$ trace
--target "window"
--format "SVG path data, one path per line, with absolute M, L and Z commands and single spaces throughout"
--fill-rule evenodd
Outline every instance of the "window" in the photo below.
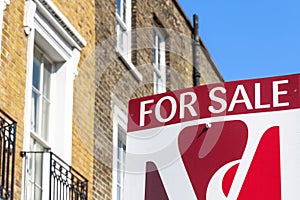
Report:
M 130 62 L 131 58 L 131 31 L 131 0 L 117 0 L 116 4 L 116 8 L 117 28 L 117 50 L 121 55 L 123 57 Z
M 24 26 L 25 32 L 28 36 L 27 59 L 27 71 L 26 90 L 25 105 L 24 146 L 23 148 L 25 152 L 32 152 L 24 155 L 26 155 L 24 172 L 23 193 L 24 200 L 44 200 L 49 198 L 50 154 L 45 152 L 51 151 L 62 159 L 67 164 L 71 164 L 72 144 L 72 120 L 73 98 L 73 82 L 77 72 L 77 65 L 79 61 L 81 48 L 85 46 L 86 42 L 65 17 L 51 1 L 35 0 L 37 1 L 26 1 L 25 6 Z
M 166 91 L 166 71 L 165 52 L 165 40 L 163 36 L 159 31 L 159 30 L 155 28 L 154 31 L 153 43 L 154 43 L 153 52 L 153 56 L 154 76 L 154 94 L 162 93 Z
M 51 75 L 53 70 L 51 62 L 47 58 L 45 54 L 40 51 L 36 46 L 34 49 L 33 69 L 32 84 L 31 112 L 30 145 L 30 151 L 37 152 L 44 152 L 51 148 L 51 145 L 49 143 L 49 123 L 51 104 L 50 90 L 51 86 Z M 45 189 L 45 183 L 43 183 L 43 171 L 46 167 L 44 159 L 43 154 L 36 153 L 38 154 L 30 154 L 28 158 L 29 160 L 28 173 L 27 192 L 28 190 L 27 196 L 31 199 L 42 199 Z
M 124 113 L 117 107 L 115 107 L 114 112 L 114 126 L 113 141 L 114 145 L 113 164 L 113 200 L 122 200 L 124 199 L 123 194 L 124 196 L 124 184 L 125 168 L 126 146 L 126 125 L 127 127 L 126 117 Z
M 126 146 L 126 134 L 124 129 L 120 126 L 118 126 L 118 137 L 117 156 L 117 200 L 125 199 L 123 198 L 124 182 L 124 178 L 125 172 L 124 174 L 125 168 L 124 169 L 125 164 Z
M 50 95 L 50 87 L 51 81 L 52 65 L 46 57 L 46 55 L 41 52 L 35 46 L 34 53 L 33 67 L 32 86 L 31 112 L 31 133 L 42 140 L 48 141 L 49 124 L 50 108 L 51 104 Z
M 37 154 L 32 154 L 28 155 L 27 183 L 26 188 L 27 193 L 26 194 L 26 198 L 29 199 L 36 200 L 40 200 L 47 196 L 45 193 L 46 188 L 45 183 L 46 179 L 42 177 L 44 177 L 43 171 L 47 171 L 45 169 L 47 165 L 45 163 L 44 158 L 42 153 L 35 153 Z M 45 149 L 45 147 L 35 139 L 31 138 L 30 150 L 34 152 L 43 152 Z
M 117 0 L 116 3 L 116 13 L 117 25 L 116 29 L 117 33 L 117 45 L 116 49 L 118 57 L 121 59 L 137 81 L 142 81 L 143 78 L 141 74 L 133 64 L 132 65 L 131 58 L 131 0 Z

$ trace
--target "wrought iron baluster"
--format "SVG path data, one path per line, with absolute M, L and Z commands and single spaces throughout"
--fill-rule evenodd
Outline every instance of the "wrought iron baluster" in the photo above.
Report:
M 1 194 L 0 194 L 3 198 L 4 196 L 3 191 L 6 187 L 5 186 L 5 179 L 6 175 L 5 171 L 6 159 L 5 142 L 5 129 L 3 129 L 2 135 L 3 133 L 3 138 L 4 138 L 2 142 L 2 163 L 3 161 L 2 166 L 1 173 L 2 177 L 1 182 L 1 186 L 3 187 L 1 191 Z
M 41 154 L 50 153 L 49 184 L 49 200 L 87 200 L 88 186 L 88 180 L 57 156 L 51 152 L 22 152 L 23 157 L 28 153 L 37 154 Z
M 52 158 L 52 154 L 50 154 L 50 166 L 49 181 L 49 200 L 51 200 L 52 194 L 52 189 L 51 184 L 52 186 L 52 181 L 53 181 L 54 184 L 55 180 L 54 179 L 52 180 L 53 176 L 52 177 L 53 171 L 52 162 L 53 162 Z
M 11 179 L 12 177 L 11 185 L 11 189 L 10 193 L 11 199 L 13 199 L 14 189 L 14 167 L 15 159 L 16 143 L 16 134 L 15 136 L 16 130 L 16 124 L 15 122 L 12 126 L 12 132 L 11 136 L 12 140 L 12 172 Z
M 1 180 L 0 189 L 0 196 L 3 197 L 3 193 L 4 187 L 3 182 L 5 174 L 3 174 L 2 167 L 3 166 L 5 165 L 3 158 L 4 158 L 3 156 L 5 153 L 3 149 L 3 141 L 5 141 L 5 139 L 3 139 L 4 131 L 4 124 L 1 118 L 0 117 L 1 123 L 1 127 L 0 138 L 1 136 L 0 143 L 0 161 L 1 159 L 0 165 L 1 163 L 0 168 L 1 166 L 0 175 Z
M 6 188 L 9 188 L 9 179 L 10 173 L 9 175 L 10 171 L 10 153 L 11 155 L 10 148 L 10 141 L 9 141 L 10 139 L 6 136 L 7 139 L 6 142 L 7 145 L 5 145 L 7 150 L 7 159 L 6 174 L 7 172 L 6 177 L 6 184 L 5 182 Z M 6 198 L 8 198 L 8 191 L 6 191 L 6 195 L 5 193 Z
M 3 166 L 4 165 L 3 160 L 3 156 L 2 157 L 1 155 L 3 155 L 3 151 L 2 147 L 3 149 L 3 144 L 2 144 L 4 140 L 3 138 L 4 132 L 4 121 L 0 116 L 0 162 L 0 166 Z M 0 193 L 2 197 L 2 192 L 3 184 L 1 184 L 0 187 Z M 1 170 L 0 171 L 0 177 L 2 181 L 2 178 L 3 174 Z
M 16 126 L 16 122 L 8 115 L 0 109 L 0 179 L 0 199 L 13 200 L 14 176 L 15 150 L 15 146 Z

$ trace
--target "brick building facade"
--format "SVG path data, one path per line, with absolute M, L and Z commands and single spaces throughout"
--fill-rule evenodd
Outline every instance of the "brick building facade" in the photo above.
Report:
M 122 199 L 122 168 L 126 151 L 126 129 L 127 103 L 128 99 L 193 86 L 193 27 L 176 0 L 112 0 L 67 1 L 59 0 L 28 0 L 18 1 L 0 0 L 0 38 L 1 42 L 0 75 L 0 102 L 1 148 L 0 197 L 8 199 L 55 199 L 54 195 L 61 194 L 73 198 L 81 192 L 83 199 Z M 210 83 L 224 81 L 201 40 L 199 40 L 198 51 L 201 75 L 201 83 Z M 59 189 L 59 185 L 66 190 Z

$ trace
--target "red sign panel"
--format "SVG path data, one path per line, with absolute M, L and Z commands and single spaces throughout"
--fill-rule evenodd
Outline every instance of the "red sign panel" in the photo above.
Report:
M 203 118 L 230 115 L 275 111 L 298 108 L 300 107 L 300 94 L 299 87 L 300 75 L 289 75 L 291 76 L 274 77 L 270 78 L 231 82 L 200 86 L 171 92 L 145 97 L 131 100 L 129 103 L 129 119 L 128 130 L 129 132 L 137 130 L 146 129 L 173 124 Z

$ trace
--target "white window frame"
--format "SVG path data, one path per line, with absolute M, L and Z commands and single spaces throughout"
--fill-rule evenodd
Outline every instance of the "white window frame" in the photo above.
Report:
M 25 175 L 26 179 L 24 184 L 26 184 L 25 191 L 26 197 L 32 198 L 31 194 L 32 195 L 37 195 L 34 191 L 34 187 L 38 187 L 41 191 L 42 199 L 46 199 L 49 195 L 48 190 L 48 185 L 49 181 L 48 179 L 50 170 L 49 165 L 50 158 L 48 154 L 36 153 L 38 154 L 27 154 L 26 160 L 28 163 L 26 170 L 27 174 Z M 38 75 L 40 79 L 39 82 L 39 88 L 35 88 L 32 83 L 31 88 L 32 86 L 32 93 L 33 91 L 38 94 L 41 99 L 37 101 L 38 113 L 38 121 L 36 124 L 38 130 L 35 131 L 30 128 L 30 147 L 32 142 L 33 146 L 29 148 L 31 152 L 32 151 L 47 151 L 52 148 L 49 142 L 49 130 L 47 130 L 47 134 L 46 138 L 42 136 L 42 113 L 43 107 L 42 102 L 45 97 L 43 92 L 44 74 L 43 72 L 44 66 L 43 62 L 41 62 L 40 70 Z M 38 177 L 36 177 L 35 169 L 36 171 L 38 164 L 41 164 L 40 169 L 41 167 L 41 173 L 42 177 Z M 53 92 L 51 87 L 51 74 L 50 75 L 50 79 L 49 84 L 50 82 L 49 88 L 50 86 L 48 101 L 50 104 L 49 106 L 51 107 L 51 93 Z M 42 55 L 49 61 L 50 61 L 47 57 L 38 47 L 33 47 L 37 49 L 35 50 Z M 35 181 L 36 178 L 41 178 L 41 184 L 42 185 L 38 186 Z M 36 164 L 36 157 L 41 157 L 41 163 L 40 163 Z M 52 65 L 51 66 L 50 73 L 54 72 L 53 71 L 53 63 L 48 63 Z M 31 109 L 33 109 L 33 105 L 31 103 Z M 40 145 L 40 149 L 36 148 Z M 30 163 L 33 165 L 30 168 Z M 50 125 L 48 120 L 48 126 Z M 43 177 L 47 178 L 42 178 Z
M 121 193 L 121 197 L 122 198 L 118 199 L 118 190 L 117 192 L 118 184 L 118 175 L 121 175 L 121 184 L 124 184 L 124 179 L 125 171 L 120 171 L 118 168 L 118 158 L 118 143 L 120 138 L 119 137 L 119 127 L 121 127 L 126 133 L 127 129 L 127 118 L 125 114 L 121 111 L 119 107 L 115 106 L 113 112 L 113 117 L 114 115 L 113 122 L 113 169 L 112 173 L 113 175 L 112 194 L 112 200 L 123 200 L 124 198 L 124 193 Z M 124 189 L 124 186 L 121 186 L 122 189 Z M 123 168 L 125 165 L 125 163 L 123 163 Z M 124 153 L 125 153 L 126 156 L 126 150 Z M 125 137 L 126 139 L 126 134 Z
M 128 61 L 131 61 L 131 0 L 119 0 L 120 2 L 120 14 L 119 16 L 117 5 L 116 6 L 116 10 L 117 28 L 117 52 Z M 122 43 L 119 38 L 123 38 L 124 40 Z M 119 32 L 121 28 L 125 32 Z M 124 13 L 125 10 L 125 15 Z
M 154 94 L 157 94 L 166 92 L 166 61 L 165 42 L 165 38 L 158 29 L 159 28 L 154 27 L 153 36 L 153 60 L 154 74 L 153 78 L 154 86 Z M 161 80 L 161 84 L 158 83 L 159 80 Z
M 3 19 L 4 11 L 10 3 L 10 0 L 0 0 L 0 52 L 2 52 L 2 33 L 3 23 Z
M 116 39 L 116 52 L 118 57 L 120 57 L 132 74 L 137 81 L 142 81 L 143 79 L 142 75 L 132 63 L 131 60 L 131 21 L 132 7 L 131 0 L 120 0 L 120 14 L 119 16 L 117 5 L 116 6 L 116 22 L 117 20 L 116 29 L 116 34 L 117 32 Z M 126 11 L 125 17 L 125 21 L 123 18 L 124 7 L 125 6 Z M 122 38 L 122 36 L 125 41 L 123 41 L 122 45 L 120 42 L 120 38 Z M 123 29 L 125 33 L 120 33 L 120 29 Z M 121 48 L 121 45 L 124 46 L 124 49 Z M 126 5 L 124 5 L 124 1 L 126 2 Z
M 40 67 L 41 68 L 39 73 L 40 81 L 39 89 L 34 87 L 32 84 L 32 93 L 34 90 L 35 94 L 38 94 L 41 99 L 37 102 L 39 110 L 38 111 L 38 121 L 36 125 L 38 130 L 34 132 L 35 131 L 31 130 L 31 137 L 35 138 L 41 142 L 39 143 L 43 143 L 47 148 L 50 148 L 48 144 L 47 143 L 48 138 L 49 130 L 47 130 L 47 138 L 43 138 L 42 135 L 37 135 L 41 133 L 42 133 L 42 112 L 44 105 L 42 104 L 42 100 L 45 99 L 49 104 L 49 109 L 51 110 L 52 99 L 51 98 L 53 91 L 52 92 L 51 82 L 54 82 L 50 79 L 52 79 L 52 74 L 55 69 L 54 68 L 53 63 L 49 63 L 51 64 L 49 86 L 50 88 L 49 93 L 49 97 L 44 96 L 44 90 L 43 86 L 44 80 L 44 73 L 43 75 L 44 69 L 44 63 L 42 63 Z M 41 53 L 42 57 L 45 59 L 46 59 L 51 62 L 47 57 L 48 56 L 44 55 L 42 51 L 37 47 L 35 47 L 37 52 Z M 31 103 L 31 110 L 33 106 Z M 47 122 L 48 126 L 49 126 L 49 121 Z
M 80 57 L 80 51 L 87 44 L 84 39 L 54 4 L 51 0 L 29 0 L 25 2 L 24 30 L 28 37 L 26 76 L 25 106 L 24 129 L 24 142 L 23 151 L 30 151 L 30 142 L 31 138 L 35 139 L 64 160 L 66 163 L 71 164 L 72 152 L 72 125 L 73 103 L 73 84 L 75 76 L 78 74 L 77 67 Z M 49 140 L 46 142 L 31 132 L 31 100 L 32 88 L 33 66 L 33 58 L 35 45 L 55 63 L 55 71 L 51 76 L 51 92 L 52 109 L 50 110 L 49 125 Z M 27 196 L 26 191 L 28 164 L 27 156 L 23 163 L 22 199 L 25 200 Z M 50 170 L 45 176 L 49 177 Z M 46 185 L 43 187 L 47 189 L 50 187 Z M 47 165 L 47 159 L 44 159 Z M 45 185 L 50 183 L 46 181 Z

